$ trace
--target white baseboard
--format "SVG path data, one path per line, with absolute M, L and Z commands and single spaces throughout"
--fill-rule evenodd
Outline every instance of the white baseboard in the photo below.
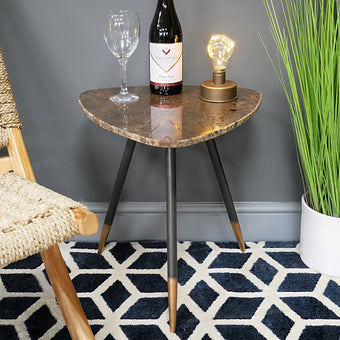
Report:
M 235 206 L 245 241 L 299 241 L 300 203 L 296 202 L 236 202 Z M 166 240 L 166 204 L 161 202 L 121 202 L 118 207 L 108 241 L 160 240 Z M 198 241 L 202 240 L 219 241 L 235 241 L 234 237 L 224 205 L 220 203 L 203 202 L 199 203 L 184 203 L 178 202 L 177 217 L 178 240 L 187 240 Z M 103 223 L 108 203 L 86 202 L 86 206 L 98 215 L 100 229 Z M 100 232 L 95 235 L 87 237 L 80 236 L 76 237 L 76 241 L 99 242 Z

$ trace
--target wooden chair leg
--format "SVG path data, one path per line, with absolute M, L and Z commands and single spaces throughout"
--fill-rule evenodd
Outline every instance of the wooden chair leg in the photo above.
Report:
M 95 339 L 77 295 L 72 282 L 69 276 L 67 268 L 61 254 L 59 247 L 56 245 L 41 253 L 42 258 L 52 286 L 67 327 L 71 337 L 74 340 L 91 340 Z

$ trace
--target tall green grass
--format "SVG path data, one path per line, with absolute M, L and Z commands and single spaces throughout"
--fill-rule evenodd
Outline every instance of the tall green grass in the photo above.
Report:
M 308 205 L 321 213 L 340 218 L 340 71 L 340 0 L 263 0 L 269 21 L 273 38 L 278 52 L 278 61 L 274 60 L 266 48 L 288 101 L 297 148 L 300 168 L 305 189 L 308 194 Z

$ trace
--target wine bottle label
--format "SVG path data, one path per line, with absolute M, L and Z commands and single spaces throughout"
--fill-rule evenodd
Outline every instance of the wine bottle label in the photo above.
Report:
M 182 84 L 182 42 L 179 43 L 171 43 L 167 44 L 159 43 L 150 43 L 150 84 L 157 86 L 174 86 Z

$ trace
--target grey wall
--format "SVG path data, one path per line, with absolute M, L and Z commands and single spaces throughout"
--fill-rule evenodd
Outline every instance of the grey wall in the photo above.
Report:
M 94 202 L 107 202 L 124 144 L 123 138 L 114 135 L 90 122 L 82 113 L 77 102 L 77 94 L 89 89 L 119 86 L 119 72 L 118 63 L 106 48 L 102 34 L 103 19 L 106 11 L 112 8 L 131 8 L 139 13 L 141 24 L 141 39 L 138 48 L 128 63 L 128 85 L 148 85 L 148 30 L 157 0 L 28 0 L 0 0 L 0 45 L 4 52 L 13 89 L 24 126 L 23 132 L 34 169 L 39 182 L 81 201 Z M 263 93 L 263 101 L 261 107 L 253 118 L 246 124 L 217 140 L 234 199 L 238 201 L 268 201 L 273 202 L 298 201 L 302 191 L 287 106 L 280 86 L 260 40 L 259 33 L 274 52 L 262 0 L 174 0 L 182 26 L 184 37 L 184 84 L 197 85 L 211 76 L 211 66 L 205 48 L 212 33 L 226 33 L 236 41 L 236 49 L 230 61 L 229 78 L 237 81 L 240 87 L 253 88 Z M 123 193 L 122 201 L 135 201 L 156 202 L 165 200 L 164 179 L 164 151 L 138 144 Z M 217 201 L 221 199 L 204 144 L 178 150 L 178 201 Z

